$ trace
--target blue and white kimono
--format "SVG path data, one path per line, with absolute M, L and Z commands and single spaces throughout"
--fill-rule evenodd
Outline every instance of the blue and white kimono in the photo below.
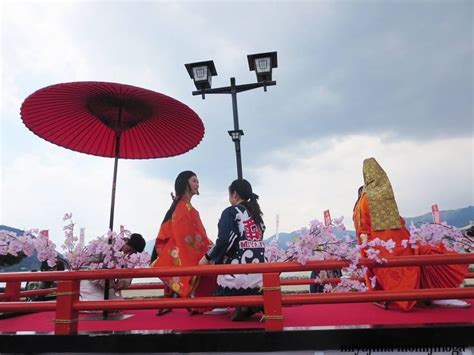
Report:
M 223 212 L 218 224 L 218 235 L 216 243 L 208 253 L 208 257 L 216 264 L 237 264 L 258 263 L 265 262 L 265 248 L 263 240 L 263 234 L 266 226 L 263 223 L 258 225 L 250 215 L 245 207 L 241 205 L 227 207 Z M 233 275 L 220 275 L 216 278 L 218 287 L 217 291 L 219 295 L 248 295 L 261 293 L 262 281 L 262 274 L 237 274 Z

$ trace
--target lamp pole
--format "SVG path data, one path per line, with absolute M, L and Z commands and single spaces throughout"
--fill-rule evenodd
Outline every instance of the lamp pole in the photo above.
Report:
M 237 94 L 235 82 L 235 78 L 231 76 L 230 81 L 231 86 L 232 104 L 233 115 L 234 127 L 234 131 L 239 131 L 238 111 L 237 106 Z M 243 179 L 242 166 L 241 154 L 240 139 L 240 133 L 237 139 L 234 140 L 236 156 L 237 172 L 238 179 Z
M 198 90 L 192 92 L 193 96 L 201 95 L 204 100 L 206 94 L 230 94 L 232 99 L 232 105 L 234 130 L 228 132 L 234 142 L 236 155 L 237 175 L 238 179 L 243 179 L 240 138 L 244 133 L 239 127 L 237 100 L 237 93 L 263 87 L 265 92 L 268 86 L 276 85 L 276 82 L 271 80 L 271 76 L 272 69 L 277 67 L 277 52 L 269 52 L 267 53 L 252 54 L 247 56 L 250 70 L 256 72 L 258 82 L 249 84 L 237 85 L 234 77 L 230 77 L 230 86 L 215 88 L 211 88 L 211 78 L 217 74 L 213 60 L 185 64 L 186 69 L 193 80 Z
M 239 127 L 237 101 L 237 94 L 241 92 L 263 87 L 276 85 L 276 81 L 272 81 L 260 82 L 248 84 L 236 85 L 234 77 L 230 77 L 230 86 L 215 88 L 204 89 L 192 92 L 193 96 L 201 95 L 204 99 L 206 94 L 230 94 L 232 98 L 232 104 L 234 127 L 234 131 L 229 131 L 235 146 L 237 169 L 237 175 L 238 179 L 243 179 L 241 153 L 240 138 L 243 132 Z

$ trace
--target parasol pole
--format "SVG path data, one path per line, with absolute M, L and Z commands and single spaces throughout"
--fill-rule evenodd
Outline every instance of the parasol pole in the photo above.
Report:
M 114 167 L 112 188 L 111 199 L 111 204 L 109 224 L 109 229 L 112 233 L 113 230 L 115 201 L 116 189 L 117 173 L 118 167 L 118 161 L 120 153 L 120 144 L 121 132 L 116 129 L 115 144 L 115 152 Z M 104 300 L 109 300 L 110 283 L 109 279 L 106 279 L 104 286 Z M 122 104 L 119 108 L 118 120 L 119 127 L 122 120 Z M 104 320 L 108 318 L 108 310 L 103 310 L 103 318 Z M 109 245 L 113 242 L 109 234 L 108 243 Z
M 114 170 L 113 177 L 112 191 L 111 198 L 111 207 L 110 211 L 109 228 L 110 231 L 113 231 L 114 217 L 115 200 L 116 190 L 116 183 L 117 177 L 118 163 L 120 147 L 120 134 L 117 134 L 115 140 L 115 144 L 116 148 L 115 153 Z M 110 245 L 112 241 L 110 237 L 109 238 L 108 242 Z

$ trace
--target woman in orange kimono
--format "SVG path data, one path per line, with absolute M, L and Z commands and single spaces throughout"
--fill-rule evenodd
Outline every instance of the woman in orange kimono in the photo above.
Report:
M 182 171 L 175 180 L 175 198 L 163 221 L 155 243 L 155 248 L 158 258 L 152 265 L 153 267 L 174 266 L 196 266 L 212 245 L 212 241 L 208 238 L 198 212 L 191 204 L 192 197 L 199 194 L 199 182 L 195 174 L 190 171 Z M 193 276 L 177 276 L 162 279 L 168 287 L 167 296 L 173 293 L 181 297 L 190 297 L 207 294 L 211 294 L 215 285 L 215 280 Z M 161 309 L 157 315 L 167 314 L 171 309 Z
M 423 254 L 446 254 L 447 252 L 442 245 L 436 247 L 422 246 L 417 250 L 410 247 L 404 247 L 402 242 L 409 240 L 410 234 L 405 225 L 405 221 L 400 216 L 391 185 L 387 175 L 374 158 L 364 160 L 363 167 L 364 185 L 358 200 L 355 205 L 353 216 L 357 239 L 360 244 L 365 240 L 369 242 L 377 238 L 384 241 L 392 240 L 396 244 L 391 253 L 383 247 L 378 247 L 380 259 L 392 256 Z M 366 275 L 366 283 L 369 290 L 389 290 L 393 291 L 410 290 L 420 288 L 433 288 L 458 287 L 464 278 L 464 274 L 467 270 L 467 265 L 435 265 L 437 266 L 411 267 L 369 268 Z M 390 303 L 398 308 L 406 311 L 411 309 L 417 301 L 395 301 Z M 462 307 L 468 305 L 464 301 L 452 300 L 443 300 L 445 305 L 458 306 Z M 373 278 L 375 277 L 375 287 L 371 287 Z M 443 302 L 432 301 L 433 303 L 443 305 Z M 362 256 L 366 256 L 367 251 L 363 249 Z

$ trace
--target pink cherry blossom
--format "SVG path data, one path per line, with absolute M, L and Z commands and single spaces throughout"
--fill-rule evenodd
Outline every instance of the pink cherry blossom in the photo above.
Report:
M 70 262 L 72 268 L 77 270 L 83 268 L 93 269 L 110 268 L 125 268 L 147 267 L 150 261 L 150 257 L 148 253 L 144 252 L 127 255 L 121 251 L 131 233 L 124 228 L 118 233 L 109 230 L 104 235 L 97 237 L 91 241 L 85 246 L 82 246 L 77 243 L 79 238 L 73 234 L 75 225 L 72 221 L 72 214 L 65 214 L 64 219 L 68 224 L 64 227 L 65 237 L 65 242 L 62 247 L 65 252 L 65 256 Z
M 131 268 L 148 266 L 151 257 L 145 252 L 137 254 L 125 255 L 121 250 L 130 234 L 129 230 L 124 229 L 119 233 L 109 231 L 104 235 L 93 240 L 86 246 L 78 245 L 79 237 L 74 234 L 75 225 L 72 220 L 72 213 L 65 213 L 63 219 L 66 223 L 63 229 L 65 238 L 64 243 L 61 247 L 64 252 L 64 255 L 73 269 L 77 270 L 85 267 L 93 269 L 102 268 L 105 266 L 108 268 L 120 268 L 124 267 Z M 0 231 L 0 257 L 6 255 L 18 256 L 20 253 L 30 257 L 36 250 L 39 261 L 47 261 L 48 265 L 52 267 L 56 264 L 58 254 L 56 250 L 56 245 L 46 237 L 41 234 L 39 229 L 32 229 L 19 236 L 14 233 L 6 231 Z
M 55 249 L 56 248 L 55 244 L 42 235 L 40 233 L 38 229 L 33 229 L 24 232 L 22 235 L 18 236 L 14 233 L 6 231 L 0 231 L 0 256 L 10 255 L 15 256 L 21 254 L 25 256 L 31 256 L 36 250 L 37 254 L 38 260 L 43 261 L 47 261 L 49 265 L 55 265 L 56 261 L 57 253 Z
M 317 219 L 310 221 L 309 227 L 305 227 L 296 232 L 291 241 L 287 243 L 287 250 L 281 250 L 278 246 L 278 241 L 275 237 L 266 248 L 265 256 L 269 262 L 288 261 L 295 261 L 305 265 L 308 260 L 346 260 L 350 262 L 350 266 L 342 270 L 345 276 L 355 278 L 364 276 L 368 268 L 358 265 L 362 253 L 368 258 L 384 264 L 388 260 L 381 257 L 381 251 L 386 250 L 391 254 L 397 245 L 392 238 L 387 241 L 377 238 L 369 240 L 362 239 L 361 244 L 357 244 L 355 239 L 346 233 L 342 238 L 340 234 L 346 231 L 343 222 L 343 217 L 332 219 L 331 225 L 327 226 Z M 474 239 L 464 235 L 456 228 L 445 223 L 441 224 L 428 224 L 424 223 L 418 226 L 410 225 L 410 238 L 401 242 L 403 248 L 408 248 L 418 249 L 420 245 L 437 245 L 442 242 L 448 250 L 459 252 L 470 252 L 474 250 Z M 325 292 L 354 291 L 363 291 L 367 289 L 364 284 L 351 281 L 350 282 L 344 277 L 339 284 L 334 287 L 328 284 L 324 286 Z M 369 279 L 373 288 L 376 284 L 376 277 Z M 338 228 L 339 232 L 339 237 L 334 233 Z

